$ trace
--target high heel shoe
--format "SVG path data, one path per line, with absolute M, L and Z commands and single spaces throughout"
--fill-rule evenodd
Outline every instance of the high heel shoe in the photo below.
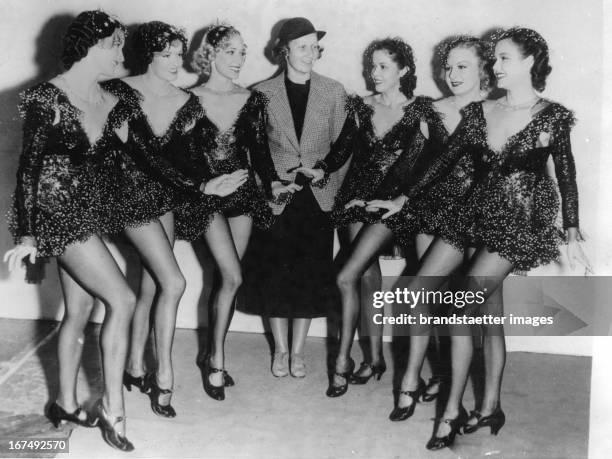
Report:
M 125 370 L 123 374 L 123 384 L 129 392 L 131 390 L 132 386 L 136 387 L 143 393 L 148 393 L 148 388 L 146 385 L 146 374 L 142 376 L 137 377 L 133 376 Z
M 493 435 L 497 435 L 499 431 L 505 424 L 505 415 L 501 408 L 499 402 L 493 412 L 493 413 L 487 416 L 483 416 L 478 410 L 471 411 L 470 416 L 463 430 L 466 433 L 473 433 L 482 427 L 490 426 L 490 433 Z M 470 424 L 469 421 L 473 418 L 478 421 L 474 424 Z
M 355 367 L 355 363 L 353 359 L 349 357 L 349 362 L 347 370 L 343 372 L 336 372 L 331 376 L 329 386 L 326 392 L 326 396 L 333 398 L 342 396 L 347 392 L 348 388 L 348 382 L 350 377 L 353 372 Z M 334 376 L 338 376 L 345 379 L 345 383 L 340 386 L 335 386 L 333 383 Z
M 125 420 L 125 416 L 110 416 L 106 411 L 103 405 L 102 399 L 99 399 L 95 408 L 99 421 L 98 425 L 100 426 L 104 440 L 112 447 L 125 452 L 129 452 L 134 450 L 133 444 L 123 435 L 116 430 L 115 426 Z
M 423 393 L 421 397 L 421 401 L 426 402 L 431 402 L 437 398 L 444 383 L 444 378 L 437 376 L 432 376 L 429 380 Z M 433 393 L 428 392 L 437 385 L 437 392 Z
M 58 405 L 57 402 L 52 402 L 49 406 L 46 413 L 47 417 L 57 429 L 64 420 L 81 426 L 90 428 L 96 426 L 98 422 L 98 418 L 89 414 L 79 405 L 74 412 L 70 413 L 66 412 L 65 409 Z M 81 419 L 80 414 L 85 412 L 85 419 Z
M 434 433 L 426 445 L 426 448 L 430 450 L 438 450 L 452 445 L 457 434 L 461 435 L 461 428 L 464 427 L 468 417 L 466 410 L 461 405 L 458 416 L 452 419 L 437 419 L 434 428 Z M 447 435 L 440 437 L 436 436 L 436 431 L 441 423 L 445 423 L 449 425 L 450 431 Z
M 349 383 L 356 385 L 361 385 L 365 384 L 372 378 L 379 381 L 386 370 L 386 364 L 384 360 L 376 364 L 364 362 L 361 363 L 359 369 L 353 373 L 349 379 Z M 369 368 L 371 373 L 366 376 L 358 374 L 361 373 Z
M 227 387 L 231 387 L 235 385 L 235 381 L 234 380 L 228 372 L 224 368 L 223 372 L 224 386 Z
M 171 389 L 163 389 L 158 386 L 155 373 L 150 373 L 145 376 L 145 383 L 148 390 L 147 392 L 150 398 L 152 411 L 159 416 L 169 418 L 173 418 L 176 416 L 176 412 L 170 403 L 163 405 L 159 403 L 160 396 L 174 393 Z
M 203 379 L 204 389 L 207 395 L 216 400 L 221 401 L 225 399 L 225 383 L 226 379 L 224 374 L 224 384 L 220 386 L 216 386 L 211 383 L 209 379 L 209 375 L 213 373 L 222 373 L 223 375 L 224 370 L 219 368 L 211 367 L 209 358 L 206 358 L 203 364 Z
M 399 390 L 397 391 L 398 397 L 398 404 L 399 402 L 399 396 L 403 395 L 407 395 L 411 397 L 412 401 L 408 407 L 402 407 L 396 406 L 389 415 L 389 419 L 394 422 L 399 421 L 403 421 L 407 419 L 413 415 L 416 405 L 421 395 L 424 391 L 426 386 L 423 379 L 419 378 L 419 382 L 417 387 L 415 390 L 409 391 L 408 390 L 404 391 Z

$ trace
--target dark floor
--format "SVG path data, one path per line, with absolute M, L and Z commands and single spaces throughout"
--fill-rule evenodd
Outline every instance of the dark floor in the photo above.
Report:
M 392 365 L 380 382 L 350 387 L 346 395 L 336 399 L 326 398 L 326 340 L 311 337 L 307 344 L 308 376 L 304 379 L 274 378 L 269 371 L 270 360 L 268 343 L 262 334 L 229 333 L 227 349 L 227 367 L 236 380 L 236 386 L 226 390 L 227 398 L 222 403 L 211 399 L 202 391 L 202 379 L 195 364 L 198 342 L 197 331 L 179 329 L 174 348 L 176 382 L 173 403 L 179 415 L 173 420 L 160 419 L 150 411 L 148 398 L 138 392 L 126 392 L 128 436 L 136 448 L 130 457 L 351 458 L 489 457 L 500 458 L 581 458 L 587 456 L 591 358 L 522 353 L 511 353 L 508 358 L 502 396 L 507 422 L 497 438 L 484 431 L 458 437 L 453 448 L 432 453 L 423 448 L 432 431 L 435 403 L 419 404 L 413 417 L 404 422 L 392 423 L 386 418 L 392 407 Z M 0 319 L 0 440 L 17 437 L 67 437 L 70 429 L 56 430 L 43 418 L 43 408 L 53 395 L 57 386 L 55 356 L 55 322 Z M 93 326 L 85 347 L 86 362 L 79 377 L 79 400 L 89 407 L 100 393 L 99 357 L 96 340 L 97 328 Z M 126 457 L 104 444 L 98 429 L 77 428 L 70 435 L 70 457 Z M 473 409 L 473 389 L 469 385 L 465 402 L 467 409 Z M 385 348 L 387 363 L 392 362 L 392 351 L 398 344 Z M 352 357 L 361 362 L 360 348 L 356 345 Z

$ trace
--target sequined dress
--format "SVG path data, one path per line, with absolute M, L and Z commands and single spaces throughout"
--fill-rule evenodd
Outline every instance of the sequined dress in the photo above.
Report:
M 271 210 L 267 203 L 265 194 L 270 192 L 270 183 L 279 179 L 270 156 L 266 130 L 266 113 L 267 99 L 265 95 L 257 91 L 252 91 L 244 105 L 239 111 L 231 127 L 223 131 L 204 113 L 184 140 L 181 148 L 176 151 L 178 164 L 184 164 L 183 172 L 193 180 L 201 183 L 223 174 L 229 174 L 239 169 L 247 169 L 249 173 L 248 180 L 233 193 L 226 197 L 216 199 L 214 210 L 222 213 L 227 217 L 246 215 L 252 216 L 255 226 L 266 229 L 272 224 L 273 218 Z M 207 204 L 200 201 L 191 201 L 177 209 L 175 218 L 177 238 L 192 241 L 201 236 L 206 230 L 212 214 Z M 258 185 L 255 174 L 256 172 L 263 184 L 263 189 Z
M 565 239 L 563 230 L 572 227 L 579 228 L 577 188 L 575 165 L 571 149 L 570 132 L 575 120 L 572 113 L 560 104 L 541 99 L 536 106 L 537 110 L 532 119 L 525 127 L 509 138 L 499 151 L 488 146 L 486 124 L 482 104 L 478 104 L 468 115 L 474 117 L 475 127 L 480 129 L 480 142 L 472 152 L 481 152 L 474 157 L 477 181 L 467 201 L 466 209 L 472 221 L 467 237 L 477 246 L 484 246 L 512 262 L 516 270 L 528 270 L 559 258 L 559 246 Z M 561 197 L 562 225 L 558 224 L 559 198 L 555 181 L 546 173 L 546 164 L 550 155 L 553 159 L 556 179 Z
M 384 212 L 368 212 L 362 207 L 345 208 L 345 204 L 354 199 L 367 201 L 375 199 L 389 200 L 410 192 L 411 188 L 417 184 L 425 163 L 432 160 L 424 157 L 440 149 L 431 147 L 444 141 L 444 129 L 441 119 L 433 107 L 431 98 L 419 97 L 405 107 L 403 117 L 385 133 L 379 136 L 375 132 L 372 120 L 374 109 L 357 96 L 351 96 L 347 103 L 348 121 L 352 120 L 353 125 L 352 129 L 343 129 L 344 140 L 314 167 L 321 167 L 327 173 L 333 172 L 343 165 L 352 153 L 353 158 L 345 179 L 335 199 L 332 218 L 336 227 L 344 226 L 350 223 L 361 222 L 370 224 L 382 222 L 392 230 L 399 243 L 408 244 L 417 227 L 416 219 L 411 218 L 402 211 L 384 220 L 380 218 Z M 426 123 L 429 131 L 429 138 L 425 137 L 421 131 L 421 122 Z
M 83 242 L 93 235 L 115 232 L 122 228 L 122 210 L 105 192 L 114 186 L 107 179 L 117 182 L 112 171 L 101 174 L 105 167 L 118 161 L 123 164 L 123 143 L 116 132 L 130 116 L 131 110 L 120 98 L 108 115 L 100 137 L 92 144 L 81 124 L 81 111 L 71 103 L 65 92 L 51 83 L 46 82 L 22 92 L 19 109 L 24 119 L 22 152 L 17 173 L 17 185 L 13 200 L 13 209 L 9 216 L 9 226 L 16 243 L 20 243 L 22 237 L 30 236 L 36 238 L 39 257 L 58 256 L 64 252 L 66 246 L 76 242 Z

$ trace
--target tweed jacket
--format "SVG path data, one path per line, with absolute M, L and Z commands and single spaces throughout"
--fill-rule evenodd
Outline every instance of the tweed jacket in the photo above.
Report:
M 276 77 L 258 84 L 254 87 L 265 94 L 269 100 L 267 133 L 271 156 L 280 179 L 294 181 L 296 173 L 286 171 L 297 166 L 313 167 L 317 160 L 323 159 L 329 151 L 332 143 L 338 138 L 346 118 L 345 104 L 347 96 L 342 85 L 336 81 L 313 72 L 311 76 L 309 93 L 301 138 L 299 142 L 296 135 L 285 83 L 285 72 Z M 347 168 L 346 166 L 331 175 L 328 183 L 324 188 L 310 187 L 321 209 L 326 212 L 331 211 L 335 196 L 342 183 Z M 285 205 L 270 203 L 275 215 L 282 213 Z

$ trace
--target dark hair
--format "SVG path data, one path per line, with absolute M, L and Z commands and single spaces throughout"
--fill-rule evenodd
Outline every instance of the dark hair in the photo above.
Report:
M 138 73 L 144 73 L 153 59 L 155 52 L 160 52 L 164 50 L 175 41 L 180 41 L 183 53 L 187 52 L 187 39 L 183 30 L 163 22 L 159 21 L 152 21 L 140 25 L 134 33 L 132 39 L 132 47 L 134 51 L 135 69 Z
M 371 71 L 373 66 L 373 53 L 380 50 L 387 52 L 400 69 L 407 68 L 407 73 L 400 78 L 400 91 L 410 100 L 413 96 L 413 92 L 416 86 L 415 64 L 412 50 L 410 46 L 400 38 L 396 37 L 376 40 L 369 44 L 364 53 L 365 75 L 370 86 L 372 83 Z
M 200 75 L 210 75 L 211 69 L 211 63 L 214 58 L 214 54 L 216 50 L 224 46 L 230 38 L 241 33 L 231 25 L 215 25 L 208 28 L 203 38 L 200 46 L 194 51 L 191 64 L 193 70 Z
M 497 35 L 495 41 L 498 42 L 505 39 L 510 39 L 520 48 L 521 52 L 524 57 L 533 56 L 534 63 L 530 71 L 532 84 L 535 89 L 540 92 L 545 89 L 547 76 L 551 73 L 552 68 L 549 64 L 549 52 L 547 44 L 543 37 L 537 32 L 531 29 L 519 27 L 513 27 Z
M 444 68 L 446 67 L 448 56 L 452 50 L 458 48 L 473 49 L 479 61 L 480 75 L 480 90 L 489 91 L 493 86 L 495 78 L 493 70 L 493 65 L 495 61 L 491 42 L 469 35 L 457 35 L 444 40 L 439 46 L 437 51 L 442 67 L 442 74 L 444 74 Z
M 100 10 L 81 12 L 69 25 L 63 39 L 63 46 L 61 60 L 66 70 L 69 69 L 77 62 L 84 58 L 88 53 L 90 48 L 98 43 L 102 39 L 109 37 L 118 29 L 125 31 L 125 26 L 120 22 L 106 13 Z

